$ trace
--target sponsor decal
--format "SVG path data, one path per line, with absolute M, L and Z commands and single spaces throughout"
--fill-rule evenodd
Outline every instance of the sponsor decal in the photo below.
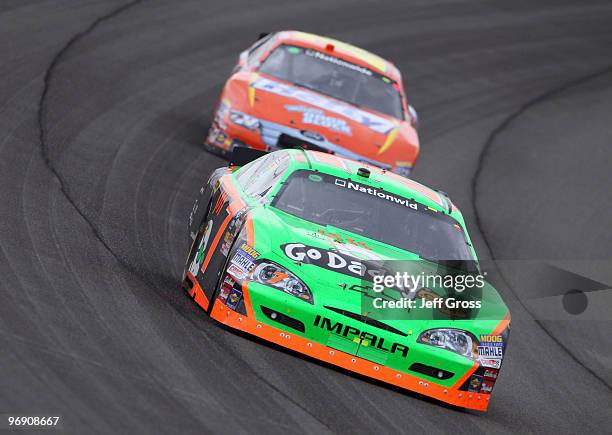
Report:
M 247 273 L 254 269 L 256 264 L 252 261 L 247 256 L 243 254 L 239 251 L 237 251 L 233 258 L 231 262 L 232 264 L 240 269 L 244 272 Z
M 227 257 L 228 254 L 235 236 L 238 231 L 240 226 L 243 221 L 244 214 L 245 214 L 247 210 L 246 206 L 237 212 L 236 213 L 230 222 L 224 235 L 223 242 L 220 250 L 223 256 Z
M 247 274 L 247 273 L 238 266 L 235 264 L 230 264 L 227 270 L 227 273 L 239 280 L 246 278 Z
M 430 208 L 421 205 L 420 208 L 418 203 L 386 191 L 380 189 L 376 189 L 350 180 L 337 178 L 334 182 L 335 185 L 344 188 L 375 196 L 393 203 L 401 205 L 417 211 Z M 434 211 L 434 209 L 429 209 Z
M 265 78 L 259 78 L 252 86 L 256 89 L 265 91 L 300 101 L 343 116 L 372 130 L 382 134 L 388 134 L 395 126 L 394 122 L 382 117 L 365 111 L 345 103 L 329 98 L 317 93 Z
M 218 143 L 220 145 L 227 145 L 229 140 L 228 136 L 226 134 L 222 133 L 221 133 L 216 136 L 216 143 Z
M 320 239 L 326 239 L 330 241 L 334 244 L 334 250 L 338 251 L 338 253 L 350 256 L 362 258 L 365 260 L 376 261 L 381 261 L 382 259 L 378 254 L 374 253 L 370 247 L 363 242 L 354 240 L 353 238 L 349 237 L 344 238 L 337 234 L 319 229 L 317 232 L 310 233 L 311 236 Z
M 501 367 L 501 361 L 503 360 L 496 358 L 480 358 L 479 361 L 482 367 L 488 367 L 498 369 Z
M 502 347 L 494 346 L 484 346 L 480 345 L 482 346 L 478 346 L 478 352 L 479 356 L 489 358 L 502 358 L 503 356 L 503 349 Z
M 218 299 L 225 303 L 228 297 L 230 292 L 233 288 L 234 284 L 237 283 L 235 279 L 228 275 L 226 275 L 222 284 L 221 285 L 219 294 Z
M 227 297 L 226 302 L 226 306 L 231 309 L 235 311 L 239 303 L 242 298 L 242 293 L 240 290 L 236 289 L 231 289 L 231 290 Z
M 340 235 L 336 234 L 337 233 L 328 232 L 322 229 L 318 229 L 317 234 L 323 235 L 331 240 L 336 243 L 344 244 L 348 244 L 361 247 L 368 250 L 371 250 L 371 248 L 361 241 L 357 241 L 357 242 L 353 239 L 348 237 L 344 238 Z
M 310 233 L 315 237 L 324 236 L 334 244 L 334 249 L 338 251 L 340 254 L 344 254 L 350 256 L 362 258 L 366 260 L 370 260 L 374 261 L 378 260 L 382 260 L 382 258 L 371 250 L 371 248 L 361 241 L 356 241 L 349 237 L 344 238 L 337 234 L 320 229 L 316 232 Z
M 476 375 L 472 375 L 468 386 L 468 391 L 473 392 L 478 392 L 480 391 L 483 380 L 482 376 Z
M 479 356 L 489 359 L 490 358 L 496 358 L 500 359 L 503 358 L 503 340 L 502 336 L 498 335 L 486 335 L 482 334 L 484 335 L 480 335 L 480 343 L 478 347 L 478 352 Z
M 503 337 L 500 335 L 489 335 L 481 334 L 480 337 L 480 341 L 481 345 L 494 346 L 503 347 Z
M 485 368 L 483 375 L 485 378 L 494 380 L 497 379 L 498 373 L 499 372 L 497 369 L 487 368 L 486 370 Z
M 240 252 L 244 255 L 248 257 L 251 261 L 253 261 L 259 257 L 260 255 L 261 254 L 252 247 L 245 242 L 240 246 L 239 251 Z
M 408 346 L 395 342 L 391 342 L 387 343 L 383 337 L 379 337 L 375 335 L 341 323 L 342 322 L 335 322 L 328 318 L 317 314 L 314 320 L 313 326 L 329 331 L 334 334 L 365 345 L 374 347 L 381 351 L 393 354 L 397 354 L 406 359 L 409 350 Z
M 228 139 L 228 137 L 226 133 L 218 128 L 213 126 L 210 130 L 209 136 L 208 137 L 208 141 L 218 145 L 224 145 Z
M 494 384 L 495 383 L 491 381 L 483 380 L 481 386 L 480 392 L 483 393 L 487 394 L 491 394 Z
M 196 254 L 190 265 L 189 270 L 195 278 L 199 272 L 201 265 L 205 256 L 204 254 L 211 234 L 213 220 L 212 219 L 207 222 L 205 229 L 204 234 L 201 240 Z
M 384 270 L 372 267 L 372 264 L 369 264 L 354 257 L 325 249 L 310 246 L 299 243 L 288 243 L 280 246 L 286 256 L 294 261 L 307 264 L 311 264 L 344 274 L 367 280 L 372 280 L 374 276 L 384 273 Z
M 255 261 L 261 254 L 245 242 L 237 250 L 230 262 L 230 266 L 228 268 L 228 272 L 240 279 L 242 279 L 256 267 Z
M 220 177 L 219 180 L 218 178 L 214 184 L 213 189 L 212 188 L 213 193 L 216 193 L 218 191 L 221 186 L 221 182 Z
M 326 116 L 323 110 L 305 106 L 297 105 L 286 105 L 285 109 L 291 112 L 302 112 L 302 123 L 315 125 L 348 135 L 353 135 L 350 127 L 346 121 L 342 119 L 330 116 Z M 302 134 L 306 135 L 306 131 Z
M 223 208 L 223 206 L 226 202 L 228 199 L 228 194 L 225 192 L 221 192 L 219 196 L 218 196 L 214 206 L 211 212 L 215 215 L 219 215 L 219 214 Z
M 221 252 L 224 257 L 227 257 L 228 254 L 231 246 L 234 234 L 229 230 L 225 232 L 223 240 L 223 243 L 220 249 Z
M 341 66 L 345 68 L 353 70 L 365 75 L 370 76 L 374 74 L 368 69 L 354 64 L 343 60 L 336 57 L 327 55 L 318 51 L 310 49 L 306 49 L 305 54 L 312 57 Z

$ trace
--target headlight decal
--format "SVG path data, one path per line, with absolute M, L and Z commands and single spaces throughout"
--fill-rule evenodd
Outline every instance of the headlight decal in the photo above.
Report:
M 449 328 L 440 328 L 423 331 L 418 337 L 417 342 L 448 350 L 474 360 L 478 360 L 478 341 L 474 335 L 464 330 Z
M 252 273 L 251 278 L 252 280 L 275 288 L 283 291 L 304 301 L 313 304 L 312 294 L 309 288 L 295 275 L 283 267 L 273 262 L 266 260 L 261 260 Z

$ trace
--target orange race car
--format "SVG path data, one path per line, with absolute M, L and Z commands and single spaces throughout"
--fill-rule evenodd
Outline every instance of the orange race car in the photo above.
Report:
M 419 142 L 416 130 L 417 120 L 416 112 L 406 101 L 400 73 L 393 64 L 367 51 L 333 39 L 297 31 L 283 31 L 262 35 L 250 48 L 241 53 L 237 64 L 221 93 L 210 129 L 204 143 L 209 150 L 227 155 L 237 146 L 249 146 L 256 149 L 270 151 L 278 149 L 299 147 L 336 154 L 408 176 L 419 154 Z

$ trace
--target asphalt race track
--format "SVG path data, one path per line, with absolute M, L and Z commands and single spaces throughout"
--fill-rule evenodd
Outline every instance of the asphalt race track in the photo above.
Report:
M 593 296 L 592 316 L 574 319 L 539 316 L 537 304 L 512 283 L 514 278 L 494 273 L 493 280 L 513 313 L 512 338 L 488 413 L 466 412 L 357 378 L 244 338 L 215 325 L 178 287 L 187 247 L 186 221 L 195 194 L 212 169 L 225 163 L 201 149 L 215 97 L 241 51 L 262 31 L 295 28 L 340 38 L 394 60 L 403 73 L 410 102 L 420 111 L 422 150 L 414 178 L 449 193 L 462 212 L 482 258 L 592 260 L 571 266 L 574 272 L 612 283 L 612 175 L 612 3 L 608 1 L 401 0 L 396 2 L 318 1 L 131 2 L 3 0 L 0 4 L 0 374 L 0 413 L 56 413 L 69 433 L 320 432 L 458 432 L 599 433 L 609 431 L 612 420 L 612 299 L 603 292 Z

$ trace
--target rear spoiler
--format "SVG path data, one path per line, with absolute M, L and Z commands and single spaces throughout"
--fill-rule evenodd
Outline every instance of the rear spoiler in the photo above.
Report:
M 265 151 L 242 146 L 235 146 L 230 156 L 229 162 L 229 166 L 243 166 L 267 154 L 269 152 Z

